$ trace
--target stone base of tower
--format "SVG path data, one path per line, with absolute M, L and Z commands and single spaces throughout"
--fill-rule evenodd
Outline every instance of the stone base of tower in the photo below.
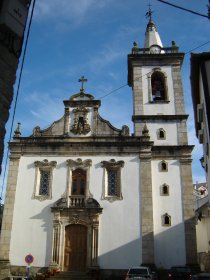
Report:
M 5 279 L 10 275 L 10 264 L 9 260 L 0 260 L 0 280 Z

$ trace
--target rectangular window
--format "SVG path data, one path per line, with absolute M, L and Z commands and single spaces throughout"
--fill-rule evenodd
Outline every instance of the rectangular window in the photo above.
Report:
M 124 168 L 124 161 L 117 161 L 113 159 L 109 160 L 111 161 L 103 161 L 102 160 L 101 165 L 104 169 L 104 177 L 103 188 L 102 199 L 105 199 L 111 202 L 115 201 L 116 200 L 121 200 L 123 199 L 122 195 L 121 176 L 121 170 L 123 166 Z
M 40 170 L 40 180 L 39 195 L 43 195 L 47 196 L 49 195 L 49 191 L 50 175 L 50 171 L 42 170 Z
M 35 176 L 34 191 L 32 195 L 32 199 L 36 199 L 40 201 L 53 198 L 52 197 L 52 185 L 53 173 L 53 169 L 56 167 L 57 163 L 56 161 L 50 161 L 50 162 L 46 159 L 42 160 L 44 161 L 36 161 L 34 162 L 35 170 Z
M 117 196 L 117 170 L 107 170 L 108 180 L 108 195 L 111 196 Z

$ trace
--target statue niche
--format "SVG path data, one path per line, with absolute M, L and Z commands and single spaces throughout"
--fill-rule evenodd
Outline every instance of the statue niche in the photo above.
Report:
M 73 125 L 72 125 L 70 130 L 72 133 L 81 135 L 83 134 L 85 135 L 90 132 L 91 129 L 89 124 L 88 123 L 87 118 L 87 114 L 89 111 L 88 109 L 83 106 L 82 106 L 73 110 L 74 116 L 74 121 Z

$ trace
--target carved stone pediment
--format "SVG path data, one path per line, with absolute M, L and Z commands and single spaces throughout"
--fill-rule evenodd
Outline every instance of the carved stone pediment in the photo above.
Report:
M 88 125 L 87 115 L 89 111 L 85 106 L 81 106 L 73 110 L 74 116 L 74 124 L 72 125 L 70 130 L 72 133 L 81 135 L 83 134 L 85 135 L 90 132 L 91 129 L 89 123 Z
M 119 167 L 117 168 L 121 167 L 124 167 L 124 161 L 117 161 L 114 159 L 109 160 L 111 161 L 101 161 L 102 167 L 109 168 Z
M 47 167 L 51 168 L 56 167 L 57 163 L 56 161 L 50 161 L 50 162 L 46 159 L 42 160 L 44 161 L 35 161 L 34 164 L 35 166 L 40 168 Z
M 75 160 L 70 159 L 65 162 L 67 162 L 67 166 L 68 166 L 72 168 L 73 167 L 77 167 L 75 168 L 79 167 L 81 168 L 90 167 L 92 165 L 92 161 L 93 160 L 89 159 L 83 161 L 81 160 L 83 159 L 79 158 Z

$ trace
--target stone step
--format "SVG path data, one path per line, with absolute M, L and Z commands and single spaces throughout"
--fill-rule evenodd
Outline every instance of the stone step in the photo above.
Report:
M 82 280 L 95 280 L 92 277 L 85 272 L 82 272 L 72 271 L 70 272 L 61 272 L 57 273 L 53 276 L 50 277 L 49 280 L 77 280 L 81 279 Z

